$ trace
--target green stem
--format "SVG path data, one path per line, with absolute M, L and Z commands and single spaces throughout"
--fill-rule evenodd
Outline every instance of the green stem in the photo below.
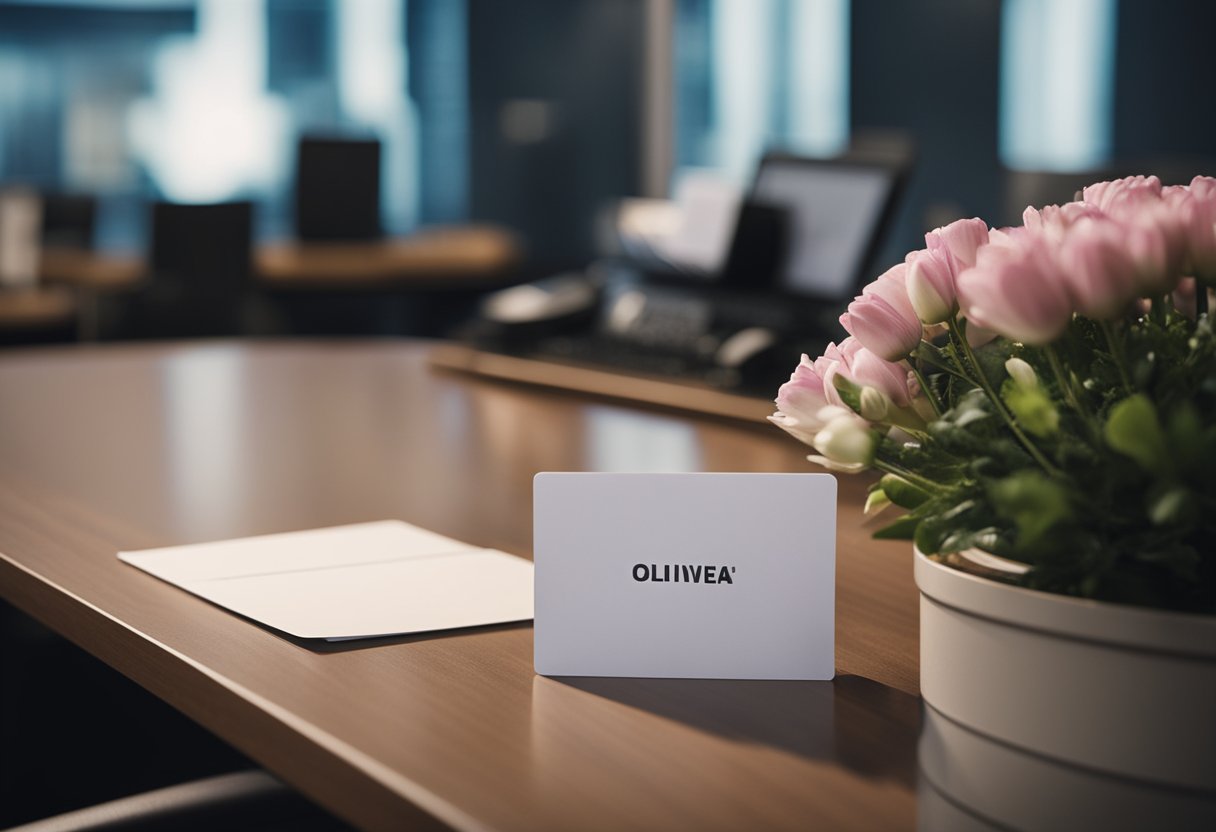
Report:
M 934 493 L 943 493 L 946 488 L 895 463 L 882 460 L 876 458 L 873 463 L 875 468 L 903 479 L 927 492 Z
M 1062 393 L 1070 406 L 1075 411 L 1087 421 L 1092 418 L 1087 408 L 1078 396 L 1075 388 L 1059 357 L 1058 353 L 1054 346 L 1050 344 L 1043 348 L 1048 358 L 1049 364 Z
M 1154 296 L 1151 302 L 1150 315 L 1150 319 L 1159 326 L 1163 326 L 1165 322 L 1170 302 L 1169 296 Z
M 921 355 L 920 360 L 932 367 L 947 373 L 963 381 L 972 382 L 973 380 L 970 376 L 946 364 Z
M 1044 349 L 1054 376 L 1061 391 L 1069 405 L 1081 418 L 1094 441 L 1100 443 L 1101 439 L 1101 429 L 1093 415 L 1078 395 L 1069 375 L 1065 370 L 1054 345 L 1047 345 Z
M 950 315 L 947 325 L 951 336 L 971 367 L 975 375 L 973 380 L 983 390 L 1015 437 L 1031 457 L 1046 471 L 1055 476 L 1062 476 L 1062 472 L 1050 462 L 1020 428 L 986 377 L 980 364 L 965 335 L 960 329 L 957 315 Z
M 1116 339 L 1114 331 L 1109 321 L 1103 320 L 1100 324 L 1113 360 L 1118 370 L 1124 390 L 1130 395 L 1133 391 L 1126 363 L 1126 357 L 1121 346 Z
M 909 362 L 912 370 L 934 413 L 938 417 L 942 416 L 943 410 L 942 404 L 939 400 L 935 392 L 929 385 L 926 379 L 914 363 Z

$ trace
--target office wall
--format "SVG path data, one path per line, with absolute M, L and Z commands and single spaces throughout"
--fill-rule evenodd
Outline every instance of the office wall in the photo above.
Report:
M 468 8 L 470 123 L 471 217 L 498 222 L 521 232 L 535 258 L 534 265 L 539 271 L 583 264 L 592 255 L 595 213 L 612 198 L 637 193 L 640 186 L 641 79 L 644 12 L 643 0 L 515 0 L 507 4 L 496 0 L 470 0 Z
M 1114 143 L 1117 158 L 1156 158 L 1166 155 L 1216 157 L 1216 3 L 1199 0 L 1122 0 L 1118 6 L 1116 43 Z
M 997 152 L 1000 22 L 1000 0 L 920 0 L 911 4 L 886 0 L 852 0 L 850 124 L 855 137 L 869 131 L 902 131 L 916 142 L 917 163 L 893 229 L 877 259 L 879 266 L 900 260 L 908 250 L 922 246 L 924 229 L 963 216 L 996 217 L 1002 178 Z

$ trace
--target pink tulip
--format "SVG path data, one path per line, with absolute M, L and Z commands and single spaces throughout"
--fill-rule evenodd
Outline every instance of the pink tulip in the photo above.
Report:
M 1188 318 L 1194 320 L 1197 316 L 1197 285 L 1195 279 L 1190 277 L 1182 279 L 1170 296 L 1175 309 Z
M 1216 199 L 1216 178 L 1205 176 L 1195 176 L 1189 186 L 1190 193 L 1201 199 Z
M 843 404 L 834 388 L 834 377 L 838 374 L 860 386 L 871 386 L 886 394 L 896 405 L 903 406 L 909 403 L 911 396 L 907 382 L 907 370 L 901 365 L 885 360 L 866 348 L 854 337 L 843 340 L 839 345 L 829 344 L 825 351 L 823 358 L 828 368 L 823 377 L 828 398 L 836 404 Z
M 1185 208 L 1180 204 L 1163 201 L 1124 221 L 1127 254 L 1135 265 L 1139 290 L 1142 295 L 1160 295 L 1170 291 L 1176 286 L 1188 255 L 1188 243 L 1184 222 Z
M 951 268 L 951 273 L 955 278 L 965 269 L 975 265 L 978 249 L 988 242 L 988 227 L 981 218 L 959 219 L 948 225 L 929 232 L 925 236 L 927 248 L 942 255 Z
M 919 344 L 922 334 L 922 326 L 908 297 L 905 281 L 906 264 L 898 264 L 863 289 L 863 293 L 850 303 L 847 312 L 840 316 L 840 322 L 847 332 L 856 338 L 865 346 L 885 359 L 892 361 L 904 358 Z
M 1189 198 L 1180 201 L 1175 211 L 1181 231 L 1190 269 L 1196 277 L 1210 281 L 1216 280 L 1216 184 L 1216 180 L 1196 177 L 1189 189 Z
M 1178 248 L 1170 245 L 1170 236 L 1164 232 L 1159 223 L 1149 220 L 1128 225 L 1124 227 L 1126 254 L 1134 269 L 1136 286 L 1139 293 L 1157 295 L 1167 292 L 1177 278 L 1176 265 L 1181 259 L 1174 251 Z
M 1065 286 L 1076 310 L 1083 315 L 1100 320 L 1114 318 L 1124 311 L 1136 293 L 1137 285 L 1136 264 L 1129 255 L 1124 225 L 1110 220 L 1087 219 L 1079 220 L 1069 231 L 1059 251 L 1059 259 Z
M 814 435 L 824 426 L 817 418 L 818 413 L 831 402 L 827 396 L 824 374 L 829 363 L 822 358 L 818 359 L 819 367 L 805 353 L 790 378 L 778 391 L 776 402 L 779 412 L 769 419 L 806 444 L 813 444 Z
M 911 401 L 911 392 L 908 385 L 908 371 L 904 366 L 884 360 L 877 355 L 865 349 L 861 349 L 854 355 L 851 368 L 852 378 L 859 385 L 873 387 L 886 395 L 896 406 L 905 406 Z
M 970 321 L 1014 340 L 1033 345 L 1045 345 L 1062 333 L 1070 321 L 1073 310 L 1058 267 L 1052 259 L 1050 244 L 1040 235 L 1029 235 L 1025 240 L 1011 246 L 988 246 L 980 250 L 976 265 L 959 276 L 957 286 L 961 308 Z
M 1160 196 L 1163 187 L 1157 176 L 1133 176 L 1112 181 L 1096 183 L 1083 189 L 1082 201 L 1107 213 L 1122 201 L 1130 199 L 1135 200 L 1145 196 Z
M 1061 205 L 1048 205 L 1039 210 L 1029 205 L 1023 213 L 1023 221 L 1026 230 L 1032 233 L 1042 233 L 1049 239 L 1057 242 L 1062 239 L 1070 227 L 1080 220 L 1087 218 L 1099 218 L 1105 215 L 1095 206 L 1082 202 L 1072 202 Z
M 889 269 L 873 281 L 865 286 L 862 291 L 862 297 L 876 296 L 880 297 L 892 306 L 902 316 L 910 321 L 916 321 L 917 317 L 908 297 L 906 287 L 907 267 L 905 263 L 899 263 Z
M 1036 232 L 1042 232 L 1053 226 L 1059 215 L 1059 205 L 1045 205 L 1040 209 L 1030 205 L 1023 211 L 1022 218 L 1024 227 Z
M 906 285 L 908 297 L 921 322 L 930 325 L 946 321 L 958 308 L 954 276 L 944 253 L 925 250 L 909 253 L 905 261 L 908 267 Z
M 1041 233 L 1037 230 L 1033 230 L 1029 227 L 1013 226 L 992 229 L 989 234 L 989 240 L 988 247 L 1017 247 L 1022 239 L 1032 234 Z
M 969 345 L 974 348 L 978 348 L 992 341 L 998 336 L 997 332 L 979 325 L 975 320 L 966 320 L 966 339 Z

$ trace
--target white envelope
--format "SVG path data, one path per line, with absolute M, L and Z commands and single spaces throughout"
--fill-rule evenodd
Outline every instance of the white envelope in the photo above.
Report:
M 834 675 L 834 627 L 836 480 L 828 474 L 639 474 L 541 473 L 534 479 L 535 670 L 542 675 L 757 679 L 831 679 Z
M 497 551 L 478 548 L 399 521 L 384 521 L 118 554 L 119 559 L 234 612 L 298 637 L 336 640 L 431 631 L 528 620 L 532 617 L 532 565 L 528 561 Z

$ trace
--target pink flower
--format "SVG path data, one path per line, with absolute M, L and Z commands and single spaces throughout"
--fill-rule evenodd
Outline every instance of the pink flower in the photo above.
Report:
M 930 325 L 946 321 L 958 308 L 954 277 L 947 257 L 941 252 L 923 250 L 908 254 L 905 261 L 908 267 L 906 283 L 907 293 L 913 307 L 922 322 Z
M 952 276 L 956 278 L 962 271 L 975 265 L 978 249 L 988 242 L 988 227 L 981 218 L 959 219 L 948 225 L 928 232 L 925 238 L 928 249 L 941 255 L 950 266 Z
M 1189 187 L 1191 193 L 1201 198 L 1216 198 L 1216 178 L 1207 176 L 1197 175 L 1192 180 Z
M 908 372 L 903 366 L 883 359 L 863 346 L 857 338 L 847 338 L 838 345 L 829 343 L 822 358 L 827 362 L 832 362 L 824 377 L 828 397 L 834 404 L 843 404 L 834 388 L 834 376 L 838 373 L 859 386 L 871 386 L 886 394 L 896 405 L 903 406 L 909 403 L 911 397 L 907 381 Z
M 1031 234 L 1018 239 L 1015 245 L 987 246 L 980 250 L 975 267 L 967 270 L 958 279 L 957 286 L 961 308 L 970 321 L 1014 340 L 1033 345 L 1046 345 L 1063 332 L 1072 316 L 1073 308 L 1058 267 L 1052 258 L 1050 245 L 1044 236 Z
M 1189 188 L 1188 198 L 1179 201 L 1176 211 L 1190 268 L 1196 277 L 1209 280 L 1216 280 L 1216 181 L 1206 177 L 1196 177 Z
M 1121 224 L 1108 220 L 1087 219 L 1079 221 L 1070 229 L 1059 252 L 1059 258 L 1066 289 L 1077 311 L 1086 316 L 1096 319 L 1110 319 L 1121 314 L 1136 294 L 1137 284 L 1136 264 L 1130 256 L 1126 242 L 1126 230 Z
M 816 415 L 831 402 L 828 397 L 824 374 L 835 363 L 821 357 L 814 362 L 805 353 L 788 381 L 778 391 L 776 402 L 779 412 L 768 418 L 805 444 L 813 444 L 814 435 L 824 426 Z M 835 404 L 840 402 L 837 395 Z
M 1176 285 L 1189 251 L 1184 225 L 1185 208 L 1182 204 L 1163 201 L 1156 205 L 1148 207 L 1139 214 L 1124 221 L 1127 253 L 1136 267 L 1138 289 L 1141 294 L 1160 295 L 1172 290 Z
M 973 320 L 967 320 L 966 333 L 966 337 L 968 344 L 975 349 L 988 343 L 996 338 L 999 333 L 983 327 Z
M 898 311 L 900 315 L 911 321 L 916 320 L 916 315 L 906 291 L 906 264 L 901 263 L 892 267 L 862 289 L 862 297 L 875 296 L 880 297 Z
M 990 231 L 988 247 L 1016 247 L 1022 238 L 1038 232 L 1028 227 L 1014 226 L 1010 227 L 995 228 Z
M 1128 225 L 1124 227 L 1126 254 L 1134 269 L 1136 286 L 1139 293 L 1159 295 L 1169 290 L 1177 275 L 1176 266 L 1180 259 L 1177 253 L 1177 247 L 1170 244 L 1171 236 L 1165 232 L 1160 224 L 1151 220 Z
M 1053 241 L 1059 241 L 1073 224 L 1082 219 L 1103 217 L 1104 213 L 1095 206 L 1082 202 L 1071 202 L 1061 206 L 1048 205 L 1039 210 L 1029 205 L 1023 213 L 1024 228 L 1033 233 L 1041 233 Z
M 1197 317 L 1197 285 L 1195 279 L 1189 277 L 1181 280 L 1171 295 L 1172 302 L 1175 308 L 1185 316 L 1193 320 Z
M 908 297 L 905 281 L 906 265 L 898 264 L 863 289 L 863 293 L 850 303 L 847 312 L 840 316 L 840 322 L 848 333 L 859 340 L 861 344 L 887 360 L 894 361 L 906 356 L 921 342 L 922 326 Z
M 1083 189 L 1082 198 L 1084 202 L 1097 208 L 1105 213 L 1109 213 L 1123 202 L 1134 202 L 1153 197 L 1160 197 L 1162 190 L 1162 184 L 1157 176 L 1133 176 L 1112 181 L 1096 183 Z

